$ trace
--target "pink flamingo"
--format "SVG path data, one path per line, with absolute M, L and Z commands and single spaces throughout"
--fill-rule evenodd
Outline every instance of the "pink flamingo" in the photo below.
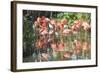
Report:
M 84 51 L 89 49 L 88 43 L 87 42 L 83 42 L 82 48 Z
M 41 22 L 41 18 L 39 17 L 38 16 L 36 21 L 39 23 Z
M 60 23 L 58 23 L 58 26 L 61 27 L 59 28 L 63 30 L 64 29 L 64 25 L 68 23 L 68 20 L 66 18 L 62 18 L 64 19 L 61 19 Z
M 84 30 L 87 31 L 92 27 L 86 22 L 83 22 L 82 25 Z
M 43 61 L 48 61 L 48 57 L 49 55 L 45 53 L 41 53 L 43 54 L 41 56 L 43 57 L 41 57 Z
M 42 35 L 48 34 L 48 32 L 46 28 L 41 28 L 39 32 L 40 32 L 41 36 Z
M 82 47 L 82 45 L 80 41 L 78 40 L 74 40 L 74 42 L 75 48 L 80 50 Z
M 81 26 L 81 21 L 79 20 L 75 20 L 71 27 L 72 30 L 76 30 L 80 28 Z
M 49 36 L 50 35 L 54 33 L 54 30 L 50 30 L 49 32 Z
M 63 34 L 68 34 L 72 31 L 69 29 L 64 29 L 63 32 Z
M 67 51 L 66 51 L 63 56 L 65 59 L 70 59 L 72 54 L 71 52 Z
M 42 16 L 41 19 L 41 27 L 46 27 L 47 26 L 47 22 L 49 22 L 49 18 L 48 20 L 45 16 Z
M 60 51 L 64 51 L 64 43 L 62 42 L 61 41 L 58 45 L 59 52 Z
M 52 44 L 51 42 L 51 47 L 53 50 L 53 52 L 57 51 L 57 44 L 53 42 Z
M 56 25 L 57 23 L 56 19 L 51 19 L 50 22 L 52 25 Z
M 61 21 L 61 24 L 67 24 L 68 22 L 69 21 L 65 18 L 64 17 Z

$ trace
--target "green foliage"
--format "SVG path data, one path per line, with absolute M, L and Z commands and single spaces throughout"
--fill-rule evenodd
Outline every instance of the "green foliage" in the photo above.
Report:
M 68 19 L 68 24 L 69 26 L 72 22 L 73 24 L 73 21 L 80 19 L 90 22 L 89 19 L 90 21 L 91 14 L 90 13 L 86 13 L 76 12 L 62 12 L 57 14 L 57 18 L 61 19 L 64 18 Z
M 33 39 L 34 41 L 36 37 L 33 31 L 32 25 L 31 21 L 27 20 L 27 17 L 26 20 L 23 21 L 23 42 L 27 43 L 27 45 L 25 46 L 29 46 L 30 49 Z

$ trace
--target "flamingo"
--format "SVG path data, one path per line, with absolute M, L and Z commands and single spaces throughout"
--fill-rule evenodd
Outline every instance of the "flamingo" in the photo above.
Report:
M 83 42 L 82 48 L 84 51 L 89 49 L 88 43 L 87 42 Z
M 65 59 L 70 59 L 71 57 L 71 53 L 68 51 L 66 51 L 63 56 Z
M 63 32 L 63 34 L 68 34 L 72 31 L 69 29 L 64 29 Z
M 91 27 L 87 22 L 83 22 L 82 25 L 84 30 L 86 31 L 90 29 Z
M 58 50 L 57 49 L 57 44 L 55 43 L 51 43 L 51 47 L 53 50 L 54 51 Z
M 53 34 L 54 30 L 50 30 L 49 33 L 49 35 Z
M 79 20 L 75 20 L 71 27 L 72 30 L 76 30 L 80 28 L 81 26 L 81 21 Z
M 39 23 L 41 22 L 41 18 L 39 17 L 38 16 L 36 21 Z
M 48 59 L 49 55 L 45 53 L 41 53 L 43 54 L 41 55 L 42 57 L 43 62 L 44 61 L 48 61 Z
M 57 22 L 57 26 L 62 30 L 64 29 L 64 24 L 65 24 L 64 20 L 60 20 L 62 21 Z
M 47 21 L 45 16 L 42 16 L 41 19 L 40 24 L 41 22 L 41 27 L 46 27 L 47 25 Z
M 53 25 L 56 25 L 57 23 L 56 19 L 51 19 L 50 23 Z
M 74 40 L 75 45 L 77 48 L 81 48 L 82 45 L 80 41 L 78 40 Z
M 65 18 L 64 18 L 62 19 L 61 20 L 61 24 L 67 24 L 68 22 L 69 21 Z
M 59 52 L 60 51 L 64 51 L 64 43 L 62 42 L 61 41 L 58 45 Z
M 49 18 L 45 18 L 46 22 L 50 22 L 50 19 Z
M 48 34 L 48 32 L 46 28 L 41 28 L 40 30 L 40 34 L 43 35 Z
M 36 45 L 37 49 L 39 49 L 43 47 L 43 41 L 41 40 L 39 40 L 37 41 L 35 47 Z

